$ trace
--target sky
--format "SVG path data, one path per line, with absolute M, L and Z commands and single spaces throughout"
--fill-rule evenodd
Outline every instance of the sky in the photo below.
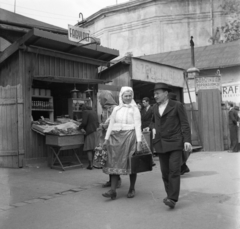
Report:
M 86 18 L 91 15 L 105 7 L 123 3 L 129 0 L 0 0 L 0 8 L 2 8 L 14 12 L 14 6 L 16 6 L 16 13 L 47 23 L 67 29 L 67 24 L 74 25 L 79 21 L 79 13 L 82 13 L 84 18 Z

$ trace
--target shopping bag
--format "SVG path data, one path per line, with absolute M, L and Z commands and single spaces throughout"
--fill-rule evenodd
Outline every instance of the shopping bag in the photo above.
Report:
M 93 166 L 96 168 L 101 168 L 106 164 L 107 158 L 107 151 L 103 150 L 102 147 L 99 146 L 95 148 L 95 150 L 93 162 Z
M 146 154 L 151 153 L 152 153 L 149 145 L 148 144 L 147 140 L 146 140 L 144 135 L 142 133 L 141 144 L 141 149 L 142 147 L 141 152 Z
M 191 153 L 192 152 L 188 152 L 184 150 L 183 149 L 182 158 L 182 162 L 183 164 L 186 163 Z
M 134 174 L 148 171 L 152 171 L 152 154 L 150 153 L 146 153 L 148 154 L 142 153 L 136 152 L 136 154 L 135 152 L 131 158 L 131 173 Z

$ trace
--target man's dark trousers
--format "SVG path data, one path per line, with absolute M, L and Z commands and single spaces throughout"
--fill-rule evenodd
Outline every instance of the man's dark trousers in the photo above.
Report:
M 162 177 L 164 183 L 165 189 L 169 199 L 171 199 L 177 202 L 180 191 L 180 175 L 181 171 L 182 155 L 182 151 L 170 151 L 172 152 L 163 153 L 159 153 L 160 167 L 161 167 Z
M 230 150 L 232 150 L 234 152 L 238 152 L 238 126 L 236 125 L 229 125 L 230 135 L 230 139 L 231 143 Z

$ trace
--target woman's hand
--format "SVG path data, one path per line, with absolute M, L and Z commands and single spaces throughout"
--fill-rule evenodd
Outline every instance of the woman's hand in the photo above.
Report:
M 141 142 L 137 142 L 137 152 L 138 152 L 142 151 Z
M 108 140 L 105 140 L 102 146 L 102 148 L 105 152 L 107 150 Z
M 79 130 L 85 135 L 86 133 L 87 132 L 83 129 Z

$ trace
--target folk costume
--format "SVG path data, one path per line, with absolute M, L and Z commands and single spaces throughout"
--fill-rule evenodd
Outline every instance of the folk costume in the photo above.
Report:
M 130 104 L 124 104 L 122 99 L 122 95 L 127 91 L 131 90 L 133 94 L 132 87 L 122 87 L 119 96 L 119 106 L 116 106 L 111 114 L 110 121 L 105 138 L 105 140 L 109 140 L 109 144 L 107 146 L 108 157 L 106 165 L 103 169 L 103 172 L 107 174 L 122 175 L 127 175 L 131 174 L 130 158 L 136 150 L 136 141 L 141 142 L 141 116 L 138 108 L 133 98 Z

